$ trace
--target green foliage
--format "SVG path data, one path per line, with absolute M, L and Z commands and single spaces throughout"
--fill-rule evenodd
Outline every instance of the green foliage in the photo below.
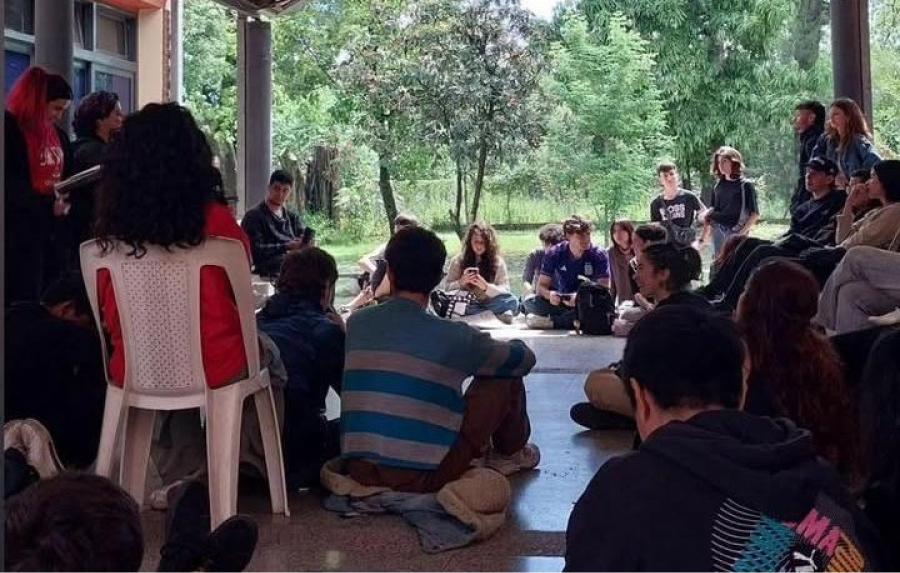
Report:
M 184 83 L 185 103 L 192 111 L 197 120 L 213 138 L 234 144 L 236 131 L 236 100 L 237 94 L 235 66 L 237 61 L 236 52 L 236 30 L 234 18 L 227 9 L 211 0 L 193 0 L 184 4 L 184 18 L 185 24 L 183 41 L 184 57 Z
M 561 40 L 552 47 L 553 74 L 546 82 L 546 90 L 559 100 L 549 123 L 545 157 L 551 172 L 558 174 L 570 192 L 583 195 L 590 200 L 597 220 L 608 222 L 632 206 L 647 204 L 651 190 L 656 191 L 654 165 L 669 151 L 671 143 L 667 136 L 662 96 L 656 84 L 654 56 L 649 50 L 648 43 L 632 30 L 626 18 L 617 14 L 609 18 L 602 29 L 589 30 L 586 18 L 574 14 L 564 20 L 561 30 Z
M 872 0 L 872 32 L 871 59 L 873 82 L 873 110 L 876 141 L 881 151 L 890 156 L 896 156 L 900 151 L 900 57 L 900 3 L 896 0 Z

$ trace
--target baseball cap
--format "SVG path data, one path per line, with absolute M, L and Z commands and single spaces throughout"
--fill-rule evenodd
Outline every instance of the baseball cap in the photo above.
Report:
M 837 165 L 832 161 L 826 157 L 818 156 L 809 160 L 807 164 L 807 168 L 817 171 L 825 173 L 832 176 L 837 175 L 838 171 Z

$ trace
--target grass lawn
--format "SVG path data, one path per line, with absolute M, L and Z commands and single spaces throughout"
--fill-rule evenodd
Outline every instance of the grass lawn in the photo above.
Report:
M 336 304 L 343 304 L 350 300 L 357 292 L 355 277 L 360 272 L 357 262 L 361 257 L 375 249 L 379 243 L 373 241 L 351 244 L 322 244 L 321 246 L 336 258 L 341 276 L 338 283 Z M 522 273 L 527 255 L 538 246 L 537 229 L 527 231 L 503 231 L 499 237 L 502 252 L 508 267 L 512 290 L 516 294 L 522 294 Z M 770 239 L 783 232 L 787 226 L 783 224 L 768 224 L 762 223 L 754 229 L 752 236 Z M 448 260 L 460 251 L 460 242 L 453 232 L 439 233 L 446 246 L 448 253 Z M 594 238 L 596 243 L 605 247 L 609 237 L 604 233 L 595 233 Z M 707 268 L 711 255 L 711 246 L 702 254 Z

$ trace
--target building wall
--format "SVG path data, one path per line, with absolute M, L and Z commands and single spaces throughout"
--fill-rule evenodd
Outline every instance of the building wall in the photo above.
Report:
M 145 103 L 169 100 L 167 8 L 168 0 L 77 0 L 75 4 L 74 57 L 73 88 L 77 100 L 88 93 L 101 89 L 118 93 L 126 112 L 138 109 Z M 34 53 L 33 0 L 4 0 L 4 11 L 15 18 L 6 18 L 4 30 L 4 63 L 5 93 L 32 62 Z

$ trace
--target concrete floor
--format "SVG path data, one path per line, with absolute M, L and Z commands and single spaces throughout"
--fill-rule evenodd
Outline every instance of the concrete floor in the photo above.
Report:
M 633 438 L 631 432 L 586 432 L 569 420 L 568 411 L 572 404 L 584 400 L 582 387 L 586 373 L 620 358 L 623 345 L 621 340 L 604 337 L 583 337 L 561 333 L 508 330 L 493 330 L 497 338 L 523 337 L 539 357 L 535 370 L 526 380 L 528 407 L 533 429 L 532 441 L 540 446 L 543 458 L 538 469 L 512 477 L 513 501 L 507 525 L 491 539 L 465 548 L 429 556 L 421 550 L 415 531 L 398 517 L 386 515 L 345 519 L 321 509 L 322 494 L 311 492 L 291 494 L 291 518 L 272 516 L 269 512 L 266 491 L 241 491 L 239 511 L 253 515 L 260 526 L 260 541 L 249 570 L 341 570 L 524 571 L 561 571 L 563 564 L 566 525 L 571 508 L 597 469 L 610 457 L 629 449 Z M 152 570 L 156 565 L 163 533 L 163 512 L 146 511 L 143 520 L 148 543 L 143 569 Z M 330 400 L 330 409 L 337 405 Z

